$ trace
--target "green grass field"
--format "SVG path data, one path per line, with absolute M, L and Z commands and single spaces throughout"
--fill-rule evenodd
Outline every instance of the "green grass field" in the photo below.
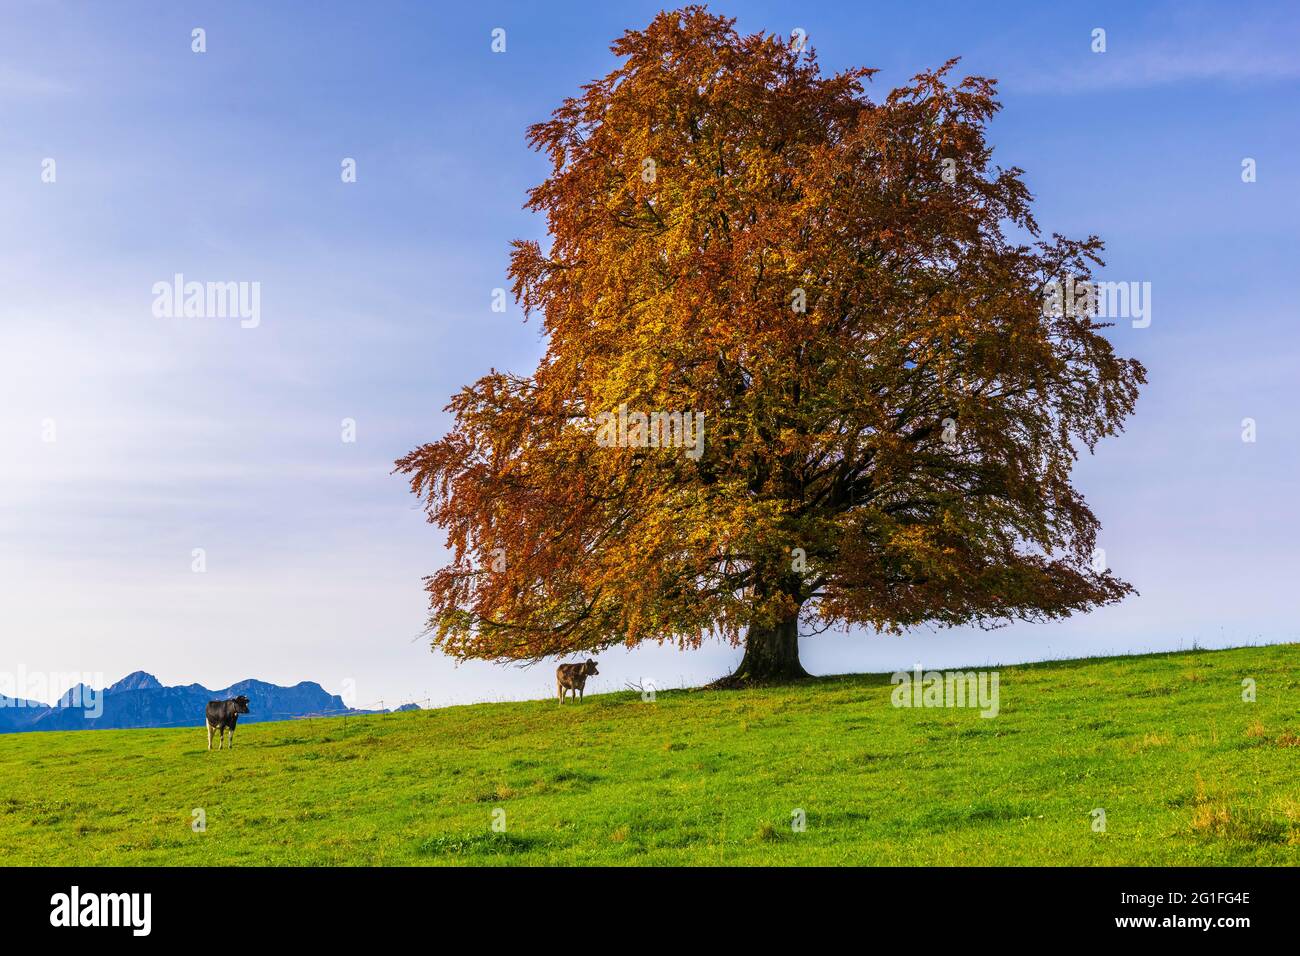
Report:
M 241 726 L 235 751 L 208 753 L 202 729 L 30 733 L 0 736 L 0 864 L 616 864 L 941 864 L 1291 864 L 1300 855 L 1300 644 L 1002 667 L 999 717 L 985 719 L 975 710 L 894 708 L 888 674 L 832 677 L 771 690 L 660 692 L 652 703 L 631 692 L 589 697 L 578 706 L 551 701 L 479 705 L 361 718 L 336 719 Z M 1257 681 L 1257 702 L 1242 702 L 1242 679 Z M 205 810 L 206 832 L 192 830 L 194 808 Z M 1094 832 L 1092 810 L 1105 809 L 1105 832 Z M 791 828 L 795 809 L 805 812 L 806 830 Z M 491 828 L 496 810 L 504 811 L 505 832 Z

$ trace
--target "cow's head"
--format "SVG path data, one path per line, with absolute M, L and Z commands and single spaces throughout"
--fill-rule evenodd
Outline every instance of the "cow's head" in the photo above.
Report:
M 588 659 L 583 666 L 583 673 L 588 676 L 597 675 L 598 673 L 596 660 Z
M 239 714 L 245 714 L 249 713 L 249 697 L 241 695 L 232 700 L 235 706 L 235 712 Z

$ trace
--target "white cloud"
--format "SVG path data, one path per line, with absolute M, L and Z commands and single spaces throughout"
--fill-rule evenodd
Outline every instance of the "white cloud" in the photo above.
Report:
M 22 97 L 65 95 L 72 92 L 71 88 L 58 79 L 16 69 L 11 66 L 0 66 L 0 95 Z
M 1209 30 L 1202 20 L 1197 29 L 1180 30 L 1157 41 L 1137 31 L 1122 32 L 1112 30 L 1107 37 L 1108 50 L 1103 53 L 1087 52 L 1086 35 L 1080 41 L 1080 54 L 1049 65 L 1035 65 L 1021 70 L 1009 69 L 1002 76 L 1001 84 L 1007 91 L 1039 93 L 1083 93 L 1199 82 L 1254 84 L 1300 79 L 1300 60 L 1294 52 L 1300 37 L 1294 23 L 1268 23 L 1262 19 L 1245 20 L 1224 30 Z

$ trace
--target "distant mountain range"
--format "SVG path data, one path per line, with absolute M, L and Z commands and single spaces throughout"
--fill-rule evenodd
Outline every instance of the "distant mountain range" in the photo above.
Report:
M 82 685 L 69 690 L 54 706 L 0 695 L 0 733 L 35 731 L 203 726 L 207 702 L 244 695 L 249 698 L 249 714 L 240 716 L 241 723 L 291 719 L 312 716 L 358 715 L 388 712 L 350 709 L 340 696 L 329 694 L 316 682 L 302 682 L 290 688 L 250 679 L 220 690 L 210 690 L 198 684 L 164 687 L 153 675 L 138 670 L 95 695 Z M 418 709 L 413 703 L 398 709 Z

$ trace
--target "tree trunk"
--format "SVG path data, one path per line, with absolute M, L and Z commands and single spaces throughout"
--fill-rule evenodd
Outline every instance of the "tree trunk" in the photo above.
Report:
M 716 689 L 736 688 L 758 684 L 783 682 L 808 677 L 799 660 L 798 627 L 798 611 L 775 626 L 760 628 L 751 627 L 746 636 L 745 654 L 739 667 L 733 674 L 716 681 L 709 686 Z

